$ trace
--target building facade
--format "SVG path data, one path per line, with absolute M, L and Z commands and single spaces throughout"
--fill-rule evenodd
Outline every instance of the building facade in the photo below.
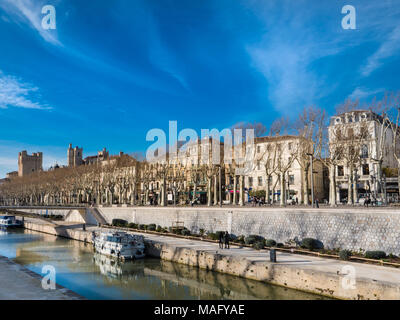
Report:
M 357 203 L 362 199 L 369 198 L 373 200 L 387 201 L 388 200 L 397 201 L 398 197 L 398 185 L 390 185 L 390 190 L 387 186 L 389 181 L 394 179 L 390 176 L 390 172 L 397 174 L 397 170 L 398 164 L 393 152 L 392 144 L 393 140 L 393 132 L 387 120 L 381 116 L 369 110 L 358 110 L 343 113 L 332 117 L 328 128 L 330 149 L 336 151 L 337 160 L 334 165 L 336 185 L 336 198 L 338 202 L 347 203 Z
M 298 136 L 286 135 L 285 136 L 265 137 L 256 138 L 255 143 L 255 153 L 253 166 L 248 172 L 245 180 L 246 188 L 254 193 L 257 191 L 264 191 L 267 195 L 269 189 L 269 203 L 280 202 L 283 195 L 287 202 L 302 203 L 310 203 L 312 191 L 314 194 L 314 199 L 318 199 L 320 202 L 325 200 L 323 177 L 323 167 L 321 162 L 313 160 L 313 190 L 311 190 L 311 167 L 310 158 L 307 153 L 312 151 L 312 142 Z

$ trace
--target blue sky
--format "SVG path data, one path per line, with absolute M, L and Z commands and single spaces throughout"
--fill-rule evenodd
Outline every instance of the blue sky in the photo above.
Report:
M 303 107 L 312 104 L 322 107 L 333 113 L 336 105 L 350 97 L 365 100 L 381 95 L 386 90 L 398 90 L 397 79 L 400 72 L 400 5 L 397 1 L 281 0 L 124 0 L 62 0 L 56 1 L 0 0 L 0 118 L 0 177 L 17 168 L 17 153 L 22 150 L 44 152 L 44 166 L 66 163 L 66 150 L 69 143 L 83 147 L 85 156 L 91 155 L 106 146 L 113 153 L 143 151 L 152 143 L 145 140 L 147 131 L 153 128 L 167 129 L 169 120 L 178 120 L 178 130 L 191 127 L 199 132 L 201 128 L 226 128 L 240 121 L 259 121 L 269 125 L 275 118 L 286 116 L 294 118 Z M 345 30 L 341 28 L 342 7 L 348 3 L 356 8 L 357 30 Z M 57 30 L 43 30 L 41 8 L 48 3 L 56 8 Z

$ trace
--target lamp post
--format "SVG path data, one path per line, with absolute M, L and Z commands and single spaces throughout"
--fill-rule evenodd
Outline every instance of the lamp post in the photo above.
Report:
M 307 153 L 307 154 L 310 158 L 311 173 L 310 177 L 311 175 L 311 192 L 312 206 L 314 209 L 314 194 L 313 177 L 313 154 L 311 153 Z

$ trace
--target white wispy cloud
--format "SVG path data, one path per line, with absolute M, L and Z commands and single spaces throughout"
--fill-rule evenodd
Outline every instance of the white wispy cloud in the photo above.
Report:
M 159 27 L 154 18 L 149 18 L 147 27 L 151 36 L 149 39 L 149 58 L 152 64 L 158 68 L 163 72 L 167 74 L 180 84 L 185 90 L 190 91 L 189 86 L 183 74 L 182 69 L 183 69 L 179 62 L 178 57 L 174 53 L 172 49 L 168 47 L 168 45 L 161 40 L 160 34 Z
M 380 67 L 384 62 L 384 60 L 400 52 L 400 27 L 396 27 L 389 35 L 385 41 L 381 44 L 377 51 L 372 54 L 367 60 L 366 64 L 362 66 L 361 73 L 364 76 L 368 76 L 374 71 Z
M 32 109 L 47 110 L 52 108 L 47 105 L 37 102 L 31 100 L 31 96 L 33 96 L 38 93 L 38 88 L 15 77 L 14 76 L 6 75 L 0 70 L 0 108 L 4 109 L 10 107 L 16 107 L 21 108 Z
M 360 100 L 374 96 L 385 91 L 383 88 L 377 89 L 370 89 L 361 87 L 357 87 L 349 96 L 350 99 L 354 100 L 358 99 Z
M 323 75 L 316 69 L 312 67 L 312 63 L 321 58 L 336 54 L 342 50 L 338 39 L 330 39 L 313 28 L 306 22 L 314 18 L 313 13 L 295 9 L 292 2 L 280 2 L 272 5 L 264 12 L 260 11 L 259 15 L 265 23 L 265 33 L 259 42 L 246 45 L 246 49 L 251 59 L 252 66 L 265 77 L 267 84 L 265 91 L 271 104 L 277 111 L 289 116 L 302 109 L 305 105 L 312 104 L 319 98 L 333 90 L 333 86 L 328 86 Z M 276 11 L 278 7 L 282 13 L 281 19 L 270 20 L 270 11 Z M 251 8 L 256 12 L 259 7 Z
M 53 45 L 62 46 L 62 43 L 58 40 L 57 30 L 47 30 L 42 28 L 41 21 L 43 17 L 43 14 L 41 14 L 42 7 L 48 3 L 42 1 L 20 0 L 2 0 L 0 3 L 0 8 L 7 12 L 12 19 L 12 22 L 27 23 L 30 27 L 34 29 L 39 33 L 42 38 Z

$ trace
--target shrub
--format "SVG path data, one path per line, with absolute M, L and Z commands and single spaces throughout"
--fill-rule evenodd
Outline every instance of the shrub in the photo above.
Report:
M 342 260 L 349 260 L 351 255 L 352 255 L 351 251 L 349 250 L 343 249 L 345 250 L 340 250 L 339 253 L 339 258 Z
M 205 231 L 205 229 L 201 228 L 199 229 L 199 233 L 202 237 L 204 235 Z
M 159 225 L 157 225 L 156 231 L 158 232 L 162 232 L 163 230 L 163 228 Z
M 271 247 L 276 246 L 276 241 L 271 239 L 267 239 L 265 242 L 266 247 Z
M 301 247 L 304 248 L 311 250 L 318 249 L 323 249 L 323 245 L 322 242 L 316 239 L 312 238 L 304 238 L 301 242 Z
M 219 238 L 217 234 L 215 233 L 208 233 L 207 237 L 212 240 L 219 240 Z
M 366 251 L 365 256 L 365 258 L 372 259 L 382 259 L 386 257 L 386 253 L 383 251 Z
M 187 229 L 183 229 L 182 231 L 182 235 L 187 236 L 188 236 L 192 233 Z
M 254 243 L 253 242 L 252 246 L 254 249 L 259 250 L 263 249 L 264 247 L 264 242 L 262 241 L 258 241 Z
M 245 237 L 244 241 L 247 245 L 251 245 L 255 243 L 256 242 L 263 242 L 265 241 L 263 237 L 258 235 L 250 235 L 247 237 Z
M 134 223 L 129 223 L 128 226 L 129 228 L 138 229 L 138 224 Z
M 144 224 L 139 224 L 138 226 L 140 230 L 145 230 L 147 226 Z
M 235 242 L 236 242 L 238 238 L 235 234 L 231 234 L 229 235 L 230 241 Z
M 239 235 L 241 236 L 237 237 L 236 242 L 238 242 L 242 244 L 246 243 L 245 242 L 245 236 L 243 235 Z
M 282 243 L 277 243 L 276 247 L 281 248 L 285 247 L 284 246 L 284 244 Z
M 113 219 L 112 222 L 112 226 L 122 227 L 126 227 L 128 224 L 129 223 L 125 220 L 121 219 Z
M 183 230 L 185 229 L 176 228 L 175 230 L 174 228 L 174 233 L 178 235 L 181 235 Z
M 156 229 L 156 224 L 150 224 L 147 226 L 147 230 L 151 231 L 155 231 Z

